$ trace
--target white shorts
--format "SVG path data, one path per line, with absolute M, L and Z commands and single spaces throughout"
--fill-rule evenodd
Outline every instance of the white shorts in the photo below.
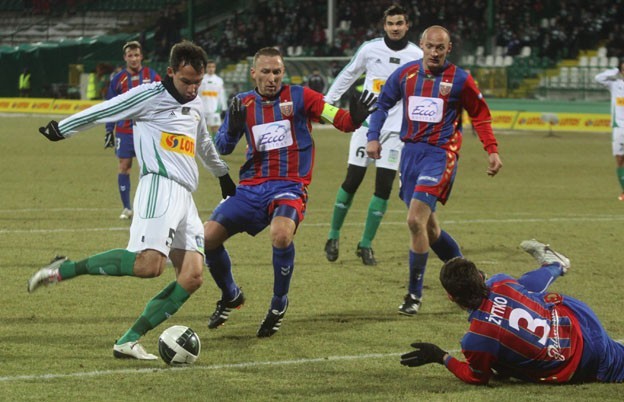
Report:
M 221 113 L 207 113 L 206 116 L 206 124 L 208 128 L 215 126 L 219 126 L 222 124 L 222 120 L 220 114 Z
M 373 162 L 377 167 L 385 168 L 397 171 L 399 166 L 401 151 L 404 145 L 398 132 L 392 132 L 383 130 L 381 131 L 379 140 L 382 147 L 381 158 L 377 160 L 367 157 L 366 148 L 368 142 L 367 137 L 368 127 L 362 126 L 353 133 L 351 137 L 348 164 L 364 167 L 366 167 Z
M 171 249 L 176 249 L 196 251 L 204 255 L 204 232 L 202 222 L 190 191 L 168 178 L 154 174 L 149 174 L 140 178 L 133 204 L 134 214 L 130 230 L 130 237 L 127 250 L 133 252 L 138 252 L 148 249 L 154 249 L 168 256 Z
M 614 128 L 612 135 L 612 148 L 614 156 L 624 156 L 624 128 Z

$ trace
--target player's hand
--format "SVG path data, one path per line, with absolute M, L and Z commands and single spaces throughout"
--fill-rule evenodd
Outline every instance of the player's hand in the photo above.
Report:
M 223 176 L 219 177 L 219 181 L 221 189 L 222 196 L 223 200 L 229 196 L 234 196 L 236 192 L 236 186 L 228 172 Z
M 495 176 L 502 167 L 503 165 L 498 153 L 491 153 L 488 158 L 489 158 L 487 173 L 490 176 Z
M 231 101 L 228 110 L 228 128 L 227 132 L 229 136 L 234 137 L 238 137 L 244 130 L 246 123 L 246 108 L 239 97 L 234 96 Z
M 115 137 L 113 132 L 111 131 L 107 131 L 105 135 L 104 146 L 105 149 L 109 148 L 113 148 L 115 145 Z
M 360 96 L 359 96 L 354 92 L 351 96 L 349 103 L 349 110 L 351 117 L 354 126 L 359 127 L 366 119 L 376 108 L 373 107 L 377 100 L 377 98 L 374 93 L 364 90 Z
M 367 157 L 374 159 L 380 159 L 381 157 L 381 153 L 382 147 L 379 141 L 377 140 L 372 140 L 367 143 L 366 153 L 367 152 Z
M 410 345 L 416 350 L 402 355 L 400 363 L 405 366 L 414 367 L 420 366 L 426 364 L 433 363 L 444 364 L 444 357 L 447 353 L 434 344 L 428 343 L 421 343 L 417 342 Z
M 39 132 L 51 141 L 59 141 L 65 139 L 65 138 L 60 132 L 57 121 L 52 120 L 44 127 L 40 127 Z

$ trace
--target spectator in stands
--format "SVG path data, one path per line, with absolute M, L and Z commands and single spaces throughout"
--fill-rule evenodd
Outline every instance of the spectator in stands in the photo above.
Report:
M 323 74 L 322 76 L 320 69 L 316 67 L 312 69 L 312 73 L 306 77 L 306 83 L 309 88 L 314 90 L 324 95 L 327 84 L 327 80 Z
M 118 187 L 123 207 L 119 219 L 131 219 L 133 214 L 130 198 L 131 191 L 130 174 L 133 159 L 136 155 L 134 147 L 133 130 L 133 120 L 123 120 L 116 123 L 106 123 L 105 148 L 114 147 L 119 161 L 118 168 Z M 122 49 L 126 68 L 122 70 L 112 78 L 107 94 L 105 99 L 110 99 L 140 85 L 162 80 L 159 74 L 151 68 L 142 66 L 143 55 L 140 43 L 135 40 L 125 43 Z
M 431 26 L 422 33 L 420 46 L 424 54 L 422 59 L 403 64 L 392 73 L 383 86 L 377 104 L 377 110 L 371 114 L 368 133 L 367 155 L 374 159 L 380 159 L 383 148 L 380 134 L 390 109 L 400 102 L 403 106 L 403 122 L 399 137 L 405 144 L 402 151 L 399 169 L 401 177 L 399 195 L 408 208 L 407 221 L 410 236 L 408 264 L 409 272 L 408 290 L 399 309 L 400 314 L 415 316 L 421 307 L 425 271 L 430 247 L 443 262 L 461 255 L 458 244 L 449 234 L 441 229 L 436 212 L 437 202 L 445 204 L 450 195 L 457 171 L 459 154 L 462 142 L 462 127 L 458 123 L 462 108 L 466 110 L 488 155 L 488 166 L 485 173 L 494 177 L 502 167 L 491 123 L 492 117 L 488 106 L 473 79 L 466 71 L 447 61 L 447 57 L 452 48 L 450 33 L 443 26 Z
M 22 71 L 19 76 L 18 87 L 20 97 L 29 97 L 31 90 L 31 73 L 28 67 L 25 67 Z
M 619 201 L 624 201 L 624 106 L 620 103 L 624 96 L 624 59 L 620 59 L 617 68 L 609 69 L 596 75 L 595 80 L 609 90 L 611 94 L 612 142 L 612 151 L 615 158 L 617 177 L 621 186 L 622 192 L 618 197 Z
M 324 249 L 327 259 L 332 262 L 338 260 L 340 232 L 355 195 L 364 178 L 369 164 L 374 163 L 376 167 L 375 190 L 370 200 L 363 234 L 356 247 L 356 253 L 365 265 L 376 265 L 372 244 L 378 228 L 385 213 L 393 184 L 399 164 L 401 150 L 404 146 L 399 137 L 402 121 L 402 106 L 398 105 L 390 111 L 390 115 L 381 133 L 381 140 L 384 144 L 383 156 L 378 160 L 369 159 L 364 152 L 367 141 L 367 123 L 352 134 L 348 155 L 348 165 L 345 179 L 338 190 L 335 200 L 329 233 Z M 342 70 L 333 82 L 325 98 L 328 103 L 337 104 L 342 96 L 365 74 L 363 89 L 376 93 L 380 91 L 388 76 L 402 64 L 422 57 L 423 52 L 415 44 L 408 41 L 407 36 L 410 26 L 406 10 L 395 3 L 382 13 L 384 36 L 362 44 L 347 66 Z

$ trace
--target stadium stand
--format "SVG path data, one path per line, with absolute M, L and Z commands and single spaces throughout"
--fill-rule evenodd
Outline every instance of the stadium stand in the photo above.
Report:
M 423 28 L 433 24 L 445 25 L 452 32 L 455 45 L 451 60 L 471 70 L 484 92 L 489 96 L 533 97 L 556 93 L 550 90 L 581 88 L 590 92 L 596 90 L 592 74 L 598 69 L 616 64 L 624 49 L 624 36 L 618 20 L 624 12 L 624 3 L 607 0 L 596 0 L 590 8 L 581 0 L 559 2 L 544 0 L 512 0 L 494 3 L 493 26 L 488 30 L 488 1 L 448 0 L 444 2 L 403 2 L 410 12 L 411 27 L 409 39 L 416 43 Z M 336 24 L 333 40 L 328 44 L 327 2 L 311 0 L 236 0 L 221 2 L 196 0 L 195 4 L 194 39 L 216 60 L 226 81 L 243 85 L 248 83 L 248 57 L 262 46 L 277 46 L 290 58 L 297 59 L 292 79 L 307 75 L 312 61 L 323 59 L 323 69 L 331 79 L 331 69 L 353 54 L 362 42 L 378 36 L 381 31 L 379 16 L 393 0 L 362 0 L 356 4 L 347 0 L 336 0 Z M 187 20 L 173 7 L 185 4 L 171 0 L 44 0 L 34 1 L 0 0 L 0 44 L 6 46 L 89 37 L 102 38 L 118 32 L 132 31 L 134 38 L 142 40 L 148 50 L 147 56 L 151 63 L 165 63 L 169 45 L 184 36 Z M 567 73 L 559 70 L 563 67 L 568 67 Z

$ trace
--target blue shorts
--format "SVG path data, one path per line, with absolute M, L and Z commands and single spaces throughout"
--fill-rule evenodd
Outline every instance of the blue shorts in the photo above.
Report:
M 400 184 L 399 196 L 409 208 L 412 199 L 417 199 L 428 204 L 433 212 L 437 201 L 445 204 L 450 194 L 457 170 L 457 154 L 425 143 L 406 143 L 401 155 L 400 172 Z
M 253 236 L 260 232 L 270 224 L 274 214 L 289 217 L 298 225 L 303 219 L 307 202 L 307 190 L 305 184 L 288 181 L 268 181 L 257 185 L 239 185 L 234 196 L 228 198 L 220 203 L 211 215 L 210 220 L 218 222 L 224 226 L 230 236 L 243 231 Z
M 115 133 L 115 141 L 116 145 L 115 150 L 116 156 L 119 158 L 131 158 L 136 157 L 134 147 L 133 134 L 119 133 Z
M 584 303 L 566 295 L 563 300 L 563 304 L 573 310 L 581 328 L 584 343 L 583 348 L 583 353 L 581 361 L 573 379 L 579 381 L 590 381 L 596 379 L 602 382 L 624 382 L 624 346 L 610 338 L 595 313 Z

